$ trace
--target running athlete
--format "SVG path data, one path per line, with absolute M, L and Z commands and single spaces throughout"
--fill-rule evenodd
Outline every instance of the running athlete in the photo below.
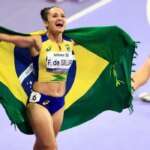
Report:
M 64 10 L 58 7 L 51 7 L 49 8 L 44 8 L 41 12 L 41 16 L 47 31 L 45 35 L 39 36 L 20 36 L 14 35 L 0 34 L 0 40 L 14 43 L 17 46 L 23 48 L 27 47 L 30 49 L 30 53 L 33 59 L 33 64 L 36 71 L 37 77 L 37 81 L 33 85 L 33 90 L 29 98 L 27 106 L 27 112 L 28 118 L 34 133 L 35 133 L 36 139 L 35 144 L 33 150 L 57 150 L 56 136 L 60 129 L 63 120 L 64 110 L 64 96 L 66 89 L 66 82 L 68 71 L 72 63 L 74 58 L 72 53 L 73 47 L 73 41 L 67 41 L 63 39 L 63 33 L 65 29 L 66 25 L 66 18 L 64 12 Z
M 147 83 L 150 78 L 150 56 L 144 63 L 133 75 L 133 80 L 134 82 L 132 84 L 133 88 L 136 90 L 142 86 Z M 146 92 L 142 92 L 144 93 L 141 93 L 139 97 L 143 100 L 146 101 L 148 101 L 149 103 L 150 99 L 150 93 Z

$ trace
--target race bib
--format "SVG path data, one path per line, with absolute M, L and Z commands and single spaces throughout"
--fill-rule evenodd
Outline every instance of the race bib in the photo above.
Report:
M 73 57 L 72 52 L 49 52 L 47 53 L 46 62 L 46 66 L 47 70 L 51 71 L 60 72 L 64 72 L 68 71 L 74 59 L 74 55 Z
M 30 102 L 39 102 L 41 97 L 41 94 L 37 92 L 35 92 L 33 91 L 30 96 L 29 101 Z

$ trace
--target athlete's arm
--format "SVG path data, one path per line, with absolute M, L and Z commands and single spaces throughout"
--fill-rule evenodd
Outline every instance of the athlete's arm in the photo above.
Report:
M 35 46 L 36 48 L 36 41 L 34 37 L 32 36 L 26 36 L 12 35 L 0 33 L 0 41 L 3 41 L 10 42 L 14 44 L 19 47 L 23 48 L 27 47 L 31 48 L 29 47 L 34 47 Z

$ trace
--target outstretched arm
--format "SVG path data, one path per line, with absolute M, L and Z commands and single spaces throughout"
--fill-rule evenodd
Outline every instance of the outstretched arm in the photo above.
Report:
M 26 47 L 30 47 L 28 48 L 35 46 L 36 45 L 36 41 L 34 37 L 32 36 L 26 36 L 12 35 L 0 33 L 0 41 L 4 41 L 14 43 L 16 46 L 24 48 Z

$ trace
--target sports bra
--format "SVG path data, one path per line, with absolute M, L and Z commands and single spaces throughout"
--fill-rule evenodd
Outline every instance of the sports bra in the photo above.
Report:
M 42 35 L 42 45 L 41 49 L 37 58 L 34 58 L 33 63 L 34 68 L 37 74 L 37 81 L 42 82 L 49 82 L 62 81 L 66 81 L 68 73 L 69 70 L 72 64 L 74 59 L 73 48 L 73 41 L 69 41 L 64 39 L 63 42 L 62 42 L 58 44 L 54 41 L 48 39 L 47 35 Z

